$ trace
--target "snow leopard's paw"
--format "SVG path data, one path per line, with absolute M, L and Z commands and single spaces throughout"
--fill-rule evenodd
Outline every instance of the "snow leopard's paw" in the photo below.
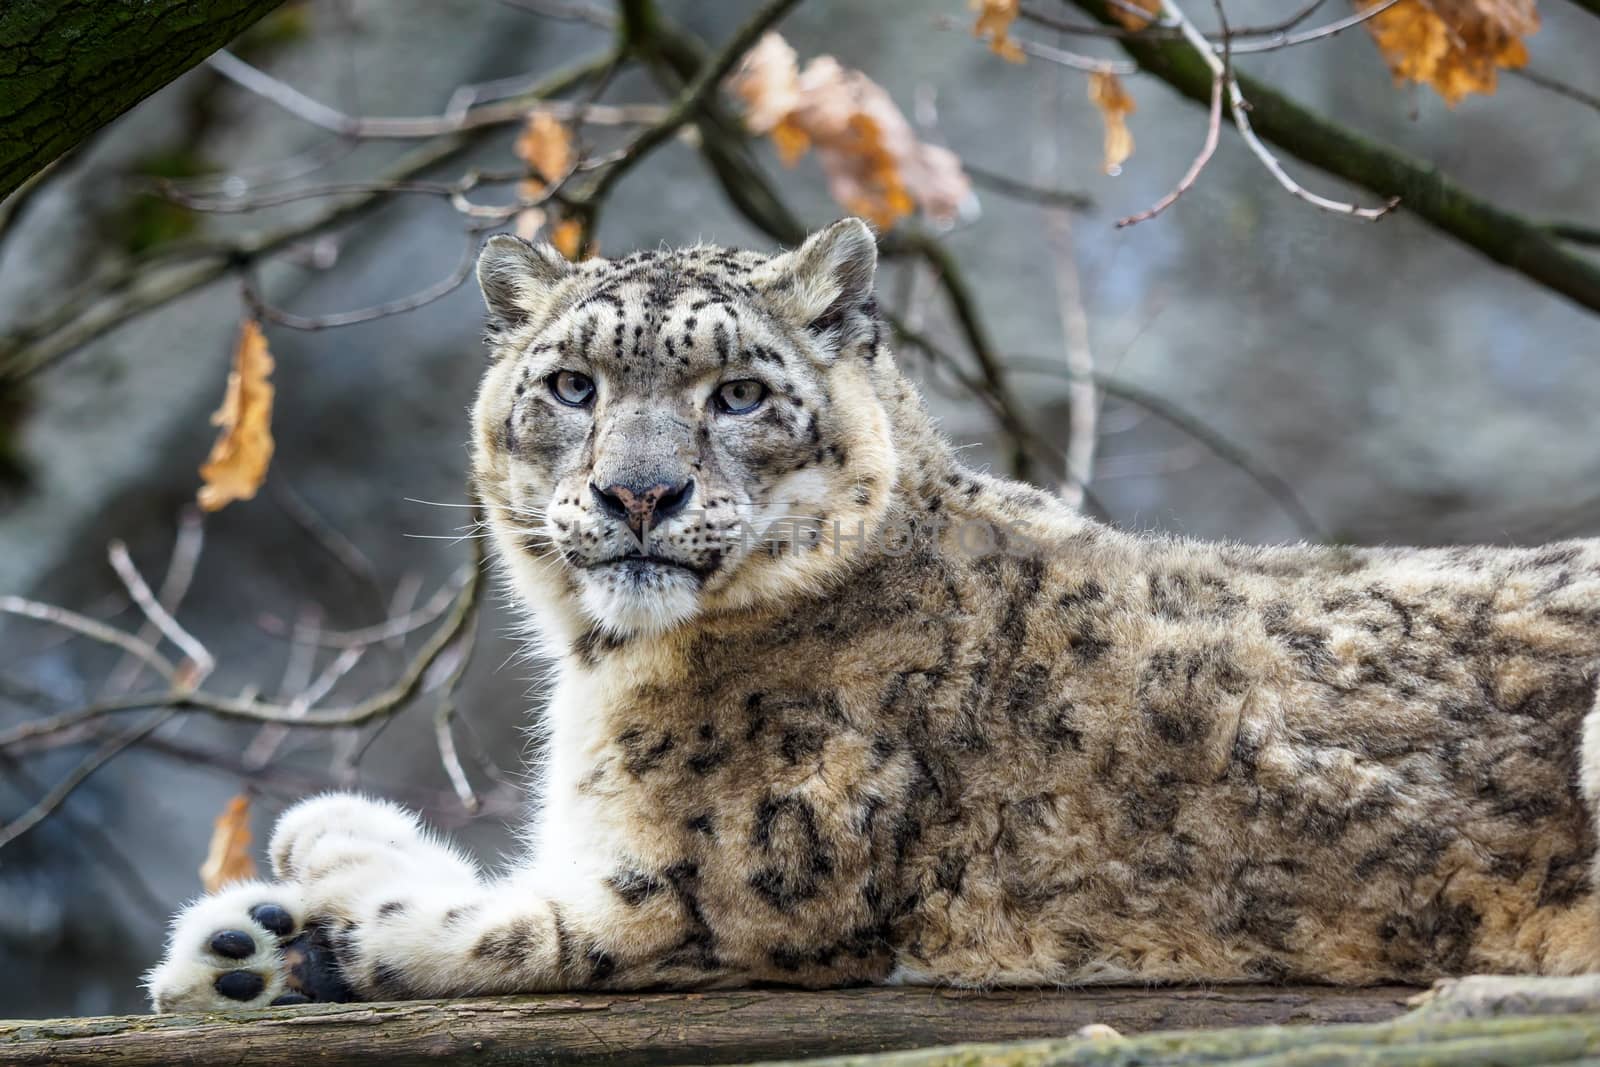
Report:
M 322 928 L 307 923 L 302 894 L 297 886 L 253 881 L 234 885 L 193 902 L 174 918 L 165 959 L 145 977 L 152 1004 L 156 1012 L 221 1010 L 322 1001 L 343 1001 L 351 998 Z

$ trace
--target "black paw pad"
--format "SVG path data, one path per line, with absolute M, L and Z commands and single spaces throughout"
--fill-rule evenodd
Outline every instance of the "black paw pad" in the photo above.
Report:
M 214 981 L 214 989 L 223 996 L 236 1001 L 248 1001 L 259 995 L 264 987 L 264 980 L 261 975 L 248 971 L 231 971 L 221 975 Z
M 248 933 L 238 930 L 223 930 L 214 934 L 208 943 L 213 952 L 226 958 L 236 960 L 243 959 L 254 953 L 256 947 L 253 939 Z
M 312 924 L 298 937 L 285 943 L 281 951 L 289 987 L 308 996 L 313 1001 L 319 1003 L 343 1003 L 355 999 L 353 992 L 344 980 L 329 933 L 325 928 Z
M 251 918 L 279 937 L 287 937 L 293 932 L 294 924 L 292 916 L 282 907 L 272 903 L 262 903 L 251 908 L 249 913 Z
M 311 1001 L 309 997 L 301 993 L 295 992 L 291 992 L 281 995 L 270 1002 L 271 1006 L 286 1006 L 310 1003 Z

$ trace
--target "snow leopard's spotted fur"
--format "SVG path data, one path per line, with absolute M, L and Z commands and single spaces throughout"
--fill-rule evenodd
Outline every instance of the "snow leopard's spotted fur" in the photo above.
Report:
M 474 412 L 476 479 L 508 578 L 560 670 L 545 721 L 540 805 L 523 863 L 490 878 L 390 805 L 344 795 L 310 799 L 284 816 L 271 848 L 277 882 L 234 887 L 183 912 L 151 986 L 158 1009 L 269 1002 L 282 996 L 389 998 L 519 991 L 908 981 L 973 984 L 1310 979 L 1357 983 L 1485 971 L 1567 974 L 1600 966 L 1600 915 L 1592 882 L 1600 769 L 1600 541 L 1574 541 L 1532 549 L 1252 548 L 1122 533 L 1066 510 L 1047 494 L 962 467 L 895 366 L 870 297 L 875 246 L 865 226 L 847 219 L 779 258 L 705 247 L 568 266 L 551 252 L 497 237 L 481 260 L 494 355 Z M 609 485 L 690 485 L 687 509 L 642 531 L 651 560 L 614 561 L 642 548 L 597 491 Z M 770 392 L 750 413 L 725 412 L 712 393 L 733 379 L 758 379 Z M 549 383 L 564 368 L 597 383 L 589 406 L 565 406 Z M 741 535 L 799 515 L 810 532 L 767 544 Z

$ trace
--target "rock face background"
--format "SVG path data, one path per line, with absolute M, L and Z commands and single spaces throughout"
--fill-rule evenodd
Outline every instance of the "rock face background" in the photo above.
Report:
M 1110 220 L 1150 205 L 1183 173 L 1204 135 L 1204 114 L 1150 78 L 1131 79 L 1137 152 L 1117 179 L 1100 174 L 1100 128 L 1077 73 L 1002 63 L 935 16 L 968 17 L 957 2 L 810 0 L 782 28 L 803 58 L 825 51 L 874 75 L 910 113 L 916 100 L 937 102 L 937 137 L 983 168 L 1030 179 L 1052 129 L 1058 186 L 1089 191 L 1099 207 L 1071 224 L 1097 363 L 1186 411 L 1292 484 L 1328 537 L 1355 542 L 1525 541 L 1600 531 L 1600 338 L 1595 319 L 1399 214 L 1372 225 L 1324 215 L 1282 194 L 1229 133 L 1198 186 L 1161 219 L 1118 232 Z M 398 585 L 420 580 L 426 597 L 465 559 L 463 545 L 409 536 L 451 534 L 463 513 L 407 501 L 464 502 L 465 415 L 481 365 L 478 295 L 466 288 L 411 314 L 315 334 L 268 327 L 278 365 L 277 458 L 262 496 L 207 519 L 205 556 L 181 617 L 222 662 L 211 689 L 278 688 L 291 653 L 261 618 L 293 619 L 313 606 L 329 629 L 373 623 Z M 120 537 L 152 581 L 159 577 L 209 443 L 241 304 L 236 282 L 227 279 L 123 327 L 36 380 L 18 441 L 31 478 L 0 509 L 0 588 L 132 623 L 104 551 Z M 244 784 L 240 773 L 139 750 L 110 763 L 51 820 L 0 852 L 0 1017 L 140 1010 L 136 975 L 157 956 L 167 910 L 194 893 L 211 820 Z M 1514 80 L 1449 112 L 1430 92 L 1397 91 L 1363 32 L 1248 60 L 1247 68 L 1321 111 L 1436 164 L 1468 187 L 1529 215 L 1595 221 L 1600 129 L 1593 111 Z M 274 45 L 260 62 L 312 96 L 367 115 L 437 113 L 456 85 L 557 67 L 605 46 L 603 32 L 482 0 L 326 0 L 308 7 L 313 33 Z M 30 206 L 0 247 L 0 325 L 27 318 L 85 276 L 116 242 L 128 168 L 154 152 L 187 152 L 240 169 L 286 159 L 327 137 L 201 70 L 164 90 L 95 141 Z M 1106 402 L 1097 498 L 1118 523 L 1200 536 L 1272 541 L 1302 536 L 1291 517 L 1247 477 L 1175 427 L 1114 400 Z M 264 278 L 272 300 L 304 315 L 360 306 L 415 290 L 451 270 L 464 244 L 457 217 L 431 198 L 399 198 L 340 235 L 332 267 L 277 267 Z M 975 286 L 997 345 L 1018 368 L 1063 360 L 1056 282 L 1040 209 L 980 190 L 981 215 L 947 238 Z M 693 151 L 671 144 L 630 175 L 610 203 L 600 235 L 605 251 L 697 240 L 763 245 L 721 198 Z M 115 660 L 29 623 L 0 620 L 0 725 L 95 696 Z M 383 731 L 359 765 L 358 787 L 431 799 L 490 858 L 509 846 L 503 812 L 471 821 L 452 807 L 424 702 Z M 501 603 L 490 597 L 459 706 L 489 749 L 514 764 L 527 711 L 538 704 Z M 1532 50 L 1537 69 L 1583 80 L 1600 31 L 1593 19 L 1550 0 Z M 0 767 L 0 820 L 20 814 L 84 755 L 80 749 Z M 329 758 L 325 747 L 288 755 L 253 805 L 258 843 L 281 804 L 314 787 Z M 993 431 L 976 403 L 932 394 L 931 401 L 977 463 L 993 459 Z M 809 226 L 836 216 L 812 160 L 775 172 Z M 1034 426 L 1059 436 L 1067 407 L 1059 377 L 1016 377 Z M 191 716 L 161 733 L 173 746 L 243 748 L 253 733 Z M 735 26 L 746 5 L 677 3 L 667 9 L 713 42 Z M 369 561 L 354 573 L 306 528 L 308 509 Z M 352 692 L 394 677 L 400 654 L 378 649 L 351 674 Z M 367 173 L 404 145 L 368 145 L 328 169 L 329 178 Z M 1229 7 L 1236 22 L 1270 20 L 1278 5 L 1238 1 Z M 647 100 L 648 85 L 623 76 L 607 99 Z M 507 167 L 510 130 L 475 159 Z M 1321 174 L 1290 164 L 1314 188 L 1349 196 Z M 892 302 L 907 283 L 889 268 L 879 288 Z M 930 303 L 928 328 L 947 334 L 943 313 Z M 219 231 L 256 224 L 222 216 Z

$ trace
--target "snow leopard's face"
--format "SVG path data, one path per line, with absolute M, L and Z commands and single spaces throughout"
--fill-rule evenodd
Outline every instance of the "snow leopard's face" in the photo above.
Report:
M 870 296 L 876 244 L 864 223 L 847 219 L 819 233 L 795 252 L 773 257 L 706 247 L 570 265 L 555 252 L 503 236 L 489 242 L 478 273 L 490 308 L 494 364 L 487 374 L 475 410 L 475 470 L 501 552 L 530 607 L 561 595 L 592 625 L 613 638 L 664 631 L 707 609 L 749 606 L 809 587 L 840 571 L 858 534 L 874 528 L 887 504 L 895 464 L 887 419 L 873 383 L 879 327 Z

